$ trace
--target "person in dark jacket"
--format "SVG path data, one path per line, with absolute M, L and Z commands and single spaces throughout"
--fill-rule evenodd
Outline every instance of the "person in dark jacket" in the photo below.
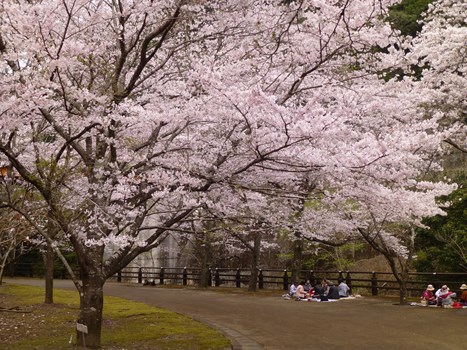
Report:
M 327 295 L 328 299 L 339 299 L 340 297 L 338 287 L 334 285 L 331 281 L 327 281 L 328 288 L 328 292 Z
M 313 297 L 316 298 L 320 298 L 324 293 L 325 292 L 322 284 L 319 281 L 315 284 L 314 289 L 314 293 Z

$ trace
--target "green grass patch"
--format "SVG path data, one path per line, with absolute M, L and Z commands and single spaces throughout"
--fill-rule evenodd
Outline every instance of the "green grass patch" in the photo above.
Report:
M 104 317 L 102 336 L 102 349 L 163 349 L 167 350 L 184 349 L 210 349 L 217 350 L 230 348 L 230 342 L 224 335 L 202 323 L 195 321 L 189 317 L 158 308 L 120 298 L 105 296 L 104 301 Z M 76 291 L 54 290 L 54 304 L 48 305 L 44 304 L 44 288 L 9 284 L 0 286 L 0 305 L 4 308 L 15 306 L 26 313 L 18 313 L 0 312 L 0 325 L 2 329 L 0 336 L 0 343 L 2 348 L 15 350 L 48 349 L 76 349 L 76 335 L 75 329 L 79 308 L 79 296 Z M 71 336 L 72 343 L 68 344 Z

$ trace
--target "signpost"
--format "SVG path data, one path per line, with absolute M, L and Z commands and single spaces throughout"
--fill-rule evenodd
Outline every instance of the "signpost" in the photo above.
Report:
M 86 325 L 78 323 L 76 323 L 76 328 L 78 332 L 81 332 L 82 336 L 84 349 L 86 349 L 85 342 L 85 334 L 88 334 L 88 327 Z

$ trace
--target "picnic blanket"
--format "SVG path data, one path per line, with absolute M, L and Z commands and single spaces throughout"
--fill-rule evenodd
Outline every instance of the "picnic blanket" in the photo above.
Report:
M 348 297 L 337 299 L 330 299 L 322 300 L 318 298 L 299 298 L 299 299 L 292 297 L 288 294 L 284 294 L 283 296 L 282 294 L 282 299 L 287 300 L 291 300 L 313 302 L 334 302 L 344 300 L 354 300 L 360 298 L 362 298 L 362 296 L 357 294 L 358 295 L 353 295 Z
M 444 308 L 452 308 L 454 309 L 467 308 L 467 306 L 463 306 L 460 304 L 456 302 L 452 305 L 445 305 L 441 307 Z M 418 306 L 425 307 L 436 308 L 439 306 L 435 305 L 429 305 L 422 303 L 412 302 L 408 305 L 413 306 Z

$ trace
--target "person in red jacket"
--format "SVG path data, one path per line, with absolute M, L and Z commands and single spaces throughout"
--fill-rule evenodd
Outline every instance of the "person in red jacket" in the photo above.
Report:
M 467 286 L 466 284 L 462 284 L 460 287 L 461 292 L 462 291 L 459 299 L 459 303 L 464 306 L 467 306 Z
M 435 288 L 434 287 L 432 284 L 429 284 L 426 289 L 422 294 L 421 298 L 421 302 L 422 304 L 431 305 L 436 305 L 436 298 L 433 292 Z

